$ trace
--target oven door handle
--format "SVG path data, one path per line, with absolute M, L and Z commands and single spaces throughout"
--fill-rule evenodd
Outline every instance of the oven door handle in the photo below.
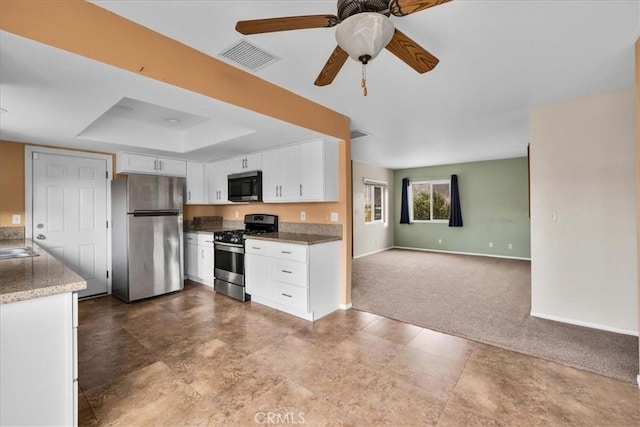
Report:
M 243 254 L 244 252 L 244 247 L 241 245 L 215 242 L 214 245 L 214 250 L 219 250 L 227 252 Z

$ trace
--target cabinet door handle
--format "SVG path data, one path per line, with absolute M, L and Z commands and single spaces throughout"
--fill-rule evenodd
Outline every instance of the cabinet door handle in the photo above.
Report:
M 281 251 L 282 254 L 286 254 L 290 255 L 292 253 L 289 251 Z
M 158 161 L 156 160 L 154 160 L 154 170 L 158 170 Z
M 188 191 L 188 200 L 191 200 L 191 191 Z
M 280 197 L 282 197 L 282 186 L 279 186 Z
M 299 191 L 301 197 L 303 193 L 303 188 L 301 183 L 299 187 Z
M 203 259 L 205 258 L 204 253 L 205 252 L 204 249 L 201 249 L 201 258 Z
M 276 184 L 275 189 L 275 197 L 278 197 L 278 187 Z
M 287 270 L 281 270 L 281 272 L 289 274 L 292 274 L 292 272 Z
M 163 161 L 161 160 L 157 162 L 159 163 L 159 170 L 162 171 L 163 169 Z
M 292 295 L 284 293 L 281 293 L 281 295 L 289 298 L 292 298 Z
M 252 246 L 252 249 L 257 250 L 261 250 L 261 248 L 260 247 L 256 247 Z

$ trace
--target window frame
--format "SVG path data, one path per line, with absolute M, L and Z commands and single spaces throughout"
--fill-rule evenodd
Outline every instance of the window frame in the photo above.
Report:
M 409 185 L 408 197 L 409 207 L 409 211 L 410 219 L 411 223 L 436 223 L 449 224 L 449 218 L 445 219 L 433 219 L 433 185 L 444 184 L 448 184 L 449 192 L 449 201 L 451 201 L 451 179 L 435 179 L 433 180 L 410 180 Z M 430 220 L 416 220 L 414 216 L 413 189 L 413 184 L 430 184 L 430 189 L 429 193 L 430 201 Z
M 366 192 L 370 192 L 369 197 L 372 202 L 371 211 L 371 221 L 366 221 L 366 203 L 364 204 L 364 208 L 365 216 L 364 221 L 365 225 L 382 224 L 386 224 L 387 218 L 386 210 L 387 208 L 387 197 L 386 190 L 387 186 L 381 183 L 368 182 L 370 183 L 364 183 L 364 201 L 366 202 Z M 375 220 L 375 188 L 380 188 L 380 198 L 381 220 Z

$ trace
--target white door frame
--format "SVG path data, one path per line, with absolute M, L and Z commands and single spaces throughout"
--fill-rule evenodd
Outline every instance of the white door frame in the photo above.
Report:
M 109 226 L 107 229 L 106 250 L 107 261 L 106 259 L 107 270 L 111 273 L 107 279 L 107 294 L 112 294 L 112 267 L 111 262 L 112 256 L 111 241 L 112 237 L 111 232 L 112 227 L 111 210 L 111 182 L 113 178 L 113 159 L 112 155 L 46 147 L 25 145 L 25 238 L 32 239 L 32 235 L 33 177 L 33 153 L 39 153 L 73 157 L 97 159 L 106 161 L 108 174 L 107 185 L 106 216 Z

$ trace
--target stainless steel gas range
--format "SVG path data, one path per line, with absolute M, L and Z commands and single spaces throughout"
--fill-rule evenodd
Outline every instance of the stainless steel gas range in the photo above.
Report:
M 244 273 L 244 248 L 245 236 L 278 231 L 278 216 L 266 214 L 249 214 L 244 217 L 245 229 L 222 231 L 214 233 L 214 263 L 215 267 L 214 274 L 214 287 L 215 291 L 231 297 L 241 301 L 250 301 L 251 296 L 245 292 Z

